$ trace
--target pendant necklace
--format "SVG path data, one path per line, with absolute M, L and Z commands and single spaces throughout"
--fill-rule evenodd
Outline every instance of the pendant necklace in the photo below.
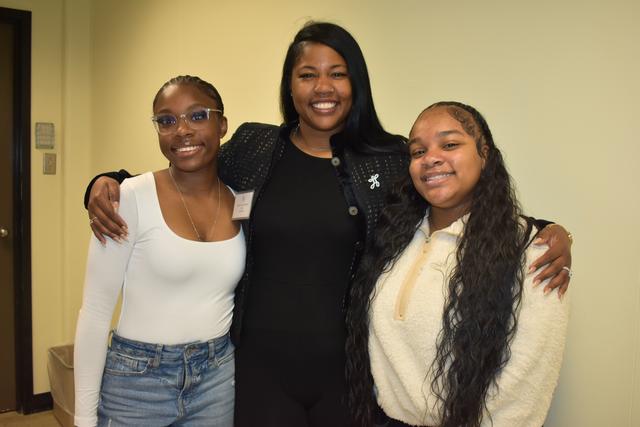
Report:
M 170 177 L 174 184 L 177 190 L 189 220 L 195 233 L 197 237 L 200 242 L 205 242 L 206 236 L 213 233 L 217 224 L 219 216 L 220 210 L 221 195 L 220 186 L 220 179 L 216 175 L 217 183 L 217 192 L 218 192 L 216 212 L 214 222 L 209 231 L 204 237 L 201 236 L 196 227 L 189 210 L 185 201 L 184 196 L 182 191 L 178 185 L 173 175 L 171 165 L 168 169 Z

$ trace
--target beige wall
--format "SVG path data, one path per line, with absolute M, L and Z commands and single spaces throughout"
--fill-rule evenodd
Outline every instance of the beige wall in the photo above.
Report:
M 32 305 L 34 373 L 34 394 L 49 391 L 49 383 L 46 368 L 47 348 L 72 342 L 76 317 L 80 302 L 88 235 L 86 227 L 86 214 L 81 208 L 81 199 L 90 169 L 90 84 L 90 2 L 83 0 L 0 0 L 0 6 L 32 11 L 32 97 L 31 102 L 32 140 L 36 122 L 52 122 L 55 126 L 55 149 L 45 151 L 57 154 L 57 175 L 42 175 L 43 150 L 36 150 L 33 140 L 31 152 L 32 208 Z
M 419 109 L 439 99 L 454 99 L 473 104 L 484 112 L 505 155 L 528 213 L 562 223 L 575 234 L 572 318 L 564 368 L 546 426 L 640 426 L 640 234 L 638 225 L 640 173 L 636 164 L 640 154 L 637 134 L 640 63 L 640 4 L 631 0 L 542 2 L 512 2 L 358 1 L 299 2 L 290 0 L 233 2 L 229 1 L 105 0 L 0 0 L 0 5 L 34 10 L 33 121 L 54 121 L 58 126 L 59 175 L 41 176 L 41 152 L 33 152 L 34 343 L 36 391 L 47 390 L 44 350 L 72 339 L 81 292 L 87 234 L 80 198 L 88 174 L 124 167 L 136 172 L 164 167 L 149 120 L 151 99 L 160 85 L 171 76 L 190 72 L 214 83 L 224 96 L 231 131 L 245 120 L 278 122 L 277 89 L 281 64 L 287 44 L 299 26 L 309 18 L 332 20 L 349 28 L 359 41 L 368 61 L 378 113 L 389 130 L 406 134 Z

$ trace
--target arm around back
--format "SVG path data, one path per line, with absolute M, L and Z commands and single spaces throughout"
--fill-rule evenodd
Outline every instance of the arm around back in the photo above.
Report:
M 84 200 L 84 204 L 85 208 L 88 208 L 89 203 L 92 189 L 97 180 L 103 177 L 107 177 L 112 179 L 116 181 L 120 184 L 126 179 L 132 177 L 132 176 L 127 170 L 121 169 L 122 170 L 107 172 L 99 174 L 92 178 L 85 191 Z
M 126 238 L 127 234 L 127 225 L 125 221 L 118 213 L 118 209 L 120 197 L 120 189 L 119 184 L 127 178 L 131 176 L 125 169 L 118 172 L 110 172 L 96 176 L 92 179 L 85 193 L 85 206 L 87 207 L 90 219 L 89 224 L 95 236 L 103 245 L 107 242 L 105 236 L 117 240 Z

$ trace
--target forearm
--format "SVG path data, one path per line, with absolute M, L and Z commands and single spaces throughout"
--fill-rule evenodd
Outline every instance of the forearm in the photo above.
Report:
M 79 315 L 75 339 L 74 356 L 75 365 L 74 370 L 75 394 L 75 425 L 82 427 L 91 427 L 97 425 L 97 412 L 102 376 L 107 350 L 108 333 L 111 318 L 92 311 L 84 306 Z
M 96 180 L 104 176 L 109 177 L 121 183 L 126 179 L 133 176 L 127 171 L 123 169 L 117 171 L 108 172 L 97 175 L 91 180 L 85 192 L 84 199 L 84 206 L 87 210 L 91 190 Z
M 93 237 L 89 252 L 82 307 L 79 313 L 75 339 L 74 356 L 75 364 L 74 371 L 75 393 L 75 425 L 82 427 L 94 427 L 97 422 L 97 413 L 102 377 L 107 351 L 107 344 L 112 315 L 116 305 L 124 277 L 124 273 L 129 257 L 130 245 L 122 245 L 111 241 L 104 247 Z

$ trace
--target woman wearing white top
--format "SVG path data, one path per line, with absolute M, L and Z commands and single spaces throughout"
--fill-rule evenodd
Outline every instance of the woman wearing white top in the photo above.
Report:
M 76 426 L 188 425 L 232 426 L 234 394 L 234 350 L 228 334 L 232 318 L 234 289 L 244 270 L 245 242 L 239 224 L 230 219 L 235 197 L 217 176 L 217 155 L 221 138 L 228 130 L 222 100 L 212 85 L 196 77 L 180 75 L 164 84 L 153 101 L 153 120 L 158 134 L 161 151 L 170 162 L 169 168 L 128 179 L 122 186 L 120 213 L 129 226 L 129 240 L 108 240 L 104 246 L 94 237 L 90 245 L 83 302 L 77 326 L 75 352 Z M 107 349 L 110 321 L 120 292 L 124 299 L 119 322 Z
M 557 381 L 563 353 L 568 315 L 568 301 L 535 286 L 531 272 L 525 273 L 524 268 L 546 248 L 531 243 L 537 231 L 521 213 L 500 152 L 483 117 L 474 108 L 455 102 L 441 102 L 428 107 L 418 118 L 411 131 L 408 147 L 411 158 L 408 177 L 396 188 L 382 214 L 373 246 L 362 262 L 359 276 L 353 288 L 347 321 L 350 333 L 347 341 L 349 396 L 356 425 L 371 426 L 377 403 L 387 417 L 387 426 L 540 426 L 544 422 Z

